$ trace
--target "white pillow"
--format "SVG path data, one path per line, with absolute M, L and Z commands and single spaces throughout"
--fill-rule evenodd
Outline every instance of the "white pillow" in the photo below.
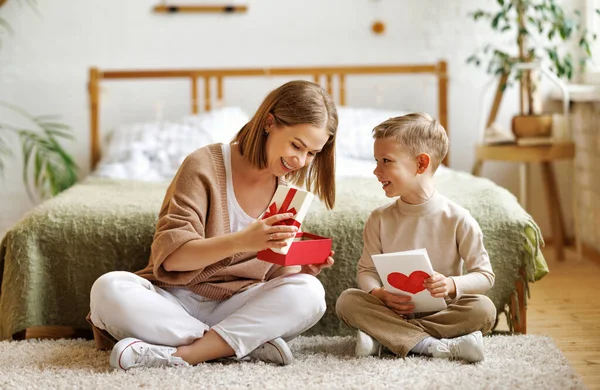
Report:
M 183 122 L 197 127 L 203 129 L 212 138 L 214 143 L 229 143 L 241 128 L 250 121 L 250 117 L 239 107 L 223 107 L 195 115 L 187 116 L 182 119 Z
M 367 160 L 373 160 L 373 142 L 372 131 L 375 126 L 390 118 L 407 114 L 407 111 L 378 109 L 374 108 L 364 108 L 338 107 L 338 128 L 336 146 L 338 155 L 353 158 Z
M 95 174 L 101 176 L 124 179 L 134 179 L 147 181 L 166 180 L 172 178 L 185 157 L 197 149 L 212 143 L 212 138 L 201 129 L 191 125 L 165 121 L 163 122 L 153 122 L 119 126 L 112 135 Z

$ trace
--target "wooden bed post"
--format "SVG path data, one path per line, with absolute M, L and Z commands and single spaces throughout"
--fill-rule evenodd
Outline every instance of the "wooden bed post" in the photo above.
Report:
M 204 89 L 205 107 L 205 111 L 207 112 L 211 110 L 211 92 L 210 77 L 205 75 L 204 80 Z
M 99 89 L 98 85 L 100 76 L 97 67 L 91 67 L 89 74 L 89 82 L 88 86 L 90 98 L 89 105 L 90 103 L 90 135 L 91 139 L 90 146 L 91 144 L 90 157 L 91 155 L 90 164 L 90 170 L 94 169 L 99 161 L 100 157 L 100 148 L 99 125 Z
M 512 318 L 510 319 L 513 324 L 513 332 L 517 333 L 526 334 L 527 332 L 526 317 L 527 319 L 526 312 L 527 308 L 526 305 L 526 272 L 522 267 L 519 273 L 519 277 L 515 283 L 517 295 L 517 298 L 513 295 L 510 301 Z
M 223 98 L 223 77 L 221 76 L 217 76 L 217 107 L 223 107 L 224 103 Z
M 327 74 L 326 77 L 326 86 L 327 92 L 331 95 L 333 95 L 332 78 L 332 74 Z
M 446 131 L 449 137 L 448 118 L 448 101 L 447 97 L 448 91 L 448 84 L 447 65 L 446 61 L 438 61 L 438 70 L 437 74 L 438 78 L 438 109 L 439 113 L 438 115 L 438 119 Z M 443 165 L 449 166 L 449 155 L 448 153 L 443 161 Z
M 191 81 L 192 105 L 192 114 L 198 114 L 198 94 L 197 81 L 197 77 L 194 73 L 191 77 Z
M 345 106 L 346 104 L 346 96 L 345 79 L 345 75 L 346 74 L 343 73 L 339 74 L 339 102 L 340 106 Z

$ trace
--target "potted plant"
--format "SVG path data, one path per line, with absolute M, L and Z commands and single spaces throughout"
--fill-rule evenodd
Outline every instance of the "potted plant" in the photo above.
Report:
M 8 110 L 12 110 L 27 119 L 29 124 L 25 126 L 19 126 L 0 122 L 0 174 L 4 174 L 6 159 L 15 156 L 10 146 L 13 140 L 18 140 L 23 158 L 22 177 L 30 199 L 36 200 L 35 192 L 43 199 L 57 194 L 73 185 L 77 180 L 77 164 L 61 145 L 60 140 L 72 140 L 71 132 L 68 126 L 57 121 L 55 116 L 44 115 L 40 116 L 34 116 L 8 103 L 0 101 L 0 106 Z
M 77 180 L 77 165 L 70 154 L 66 152 L 61 144 L 61 140 L 72 140 L 72 135 L 69 126 L 59 122 L 56 116 L 47 115 L 37 116 L 32 115 L 8 102 L 0 101 L 0 111 L 6 110 L 18 115 L 24 120 L 16 124 L 0 119 L 0 175 L 4 174 L 7 159 L 15 156 L 13 150 L 15 141 L 19 144 L 23 159 L 22 176 L 28 194 L 32 201 L 36 199 L 35 193 L 43 199 L 47 197 L 55 195 L 73 185 Z M 10 26 L 6 20 L 0 17 L 0 28 L 12 34 Z M 36 5 L 35 0 L 28 0 L 27 3 L 32 7 Z M 0 7 L 5 1 L 0 0 Z
M 591 56 L 590 41 L 596 39 L 595 35 L 590 36 L 582 25 L 581 11 L 577 10 L 569 12 L 555 0 L 497 0 L 497 8 L 492 11 L 479 9 L 469 14 L 476 21 L 489 21 L 491 29 L 501 34 L 510 34 L 514 39 L 513 44 L 508 47 L 494 47 L 490 43 L 468 58 L 467 62 L 477 66 L 486 65 L 487 72 L 500 78 L 487 127 L 494 121 L 503 93 L 507 86 L 516 81 L 520 84 L 520 114 L 513 117 L 512 130 L 516 137 L 549 137 L 552 129 L 552 116 L 541 114 L 541 108 L 538 84 L 540 74 L 530 70 L 519 70 L 512 72 L 518 63 L 545 63 L 557 77 L 571 80 L 575 72 L 576 64 L 583 68 Z

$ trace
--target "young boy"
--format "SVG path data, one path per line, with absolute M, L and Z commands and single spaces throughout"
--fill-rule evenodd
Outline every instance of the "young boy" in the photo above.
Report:
M 336 314 L 348 325 L 358 329 L 356 356 L 366 356 L 380 353 L 382 345 L 401 357 L 406 357 L 409 352 L 439 358 L 460 359 L 475 363 L 484 359 L 482 334 L 491 330 L 496 318 L 496 309 L 490 299 L 482 294 L 494 284 L 494 276 L 479 225 L 468 211 L 436 191 L 433 182 L 433 175 L 448 151 L 448 140 L 445 130 L 438 121 L 423 112 L 388 119 L 373 129 L 374 155 L 377 165 L 374 172 L 388 198 L 399 197 L 395 202 L 374 210 L 367 221 L 363 232 L 364 248 L 358 264 L 358 289 L 348 289 L 341 294 L 336 303 Z M 370 255 L 426 248 L 435 272 L 431 278 L 425 280 L 424 285 L 432 296 L 446 298 L 447 309 L 432 313 L 414 313 L 409 296 L 393 295 L 382 288 L 382 283 Z M 463 264 L 467 273 L 462 275 Z

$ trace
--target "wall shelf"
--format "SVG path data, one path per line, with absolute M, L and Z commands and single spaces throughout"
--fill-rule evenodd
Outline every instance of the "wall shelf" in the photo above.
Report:
M 160 4 L 153 7 L 153 12 L 158 13 L 245 13 L 248 9 L 248 5 L 188 5 L 166 4 Z

